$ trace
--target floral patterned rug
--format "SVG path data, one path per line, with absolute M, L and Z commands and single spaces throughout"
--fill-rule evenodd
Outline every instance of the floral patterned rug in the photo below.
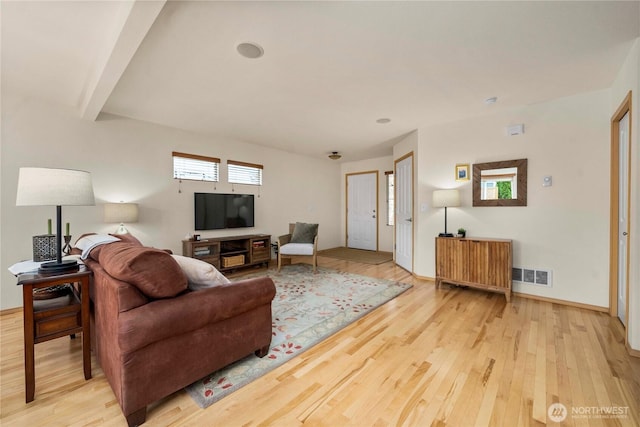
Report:
M 276 295 L 272 303 L 273 333 L 269 354 L 263 358 L 251 355 L 190 385 L 186 389 L 199 406 L 205 408 L 284 363 L 335 333 L 369 312 L 412 287 L 408 284 L 362 276 L 319 267 L 317 273 L 313 274 L 311 266 L 306 264 L 296 264 L 283 268 L 279 274 L 274 270 L 243 276 L 241 279 L 265 275 L 271 277 L 277 287 Z

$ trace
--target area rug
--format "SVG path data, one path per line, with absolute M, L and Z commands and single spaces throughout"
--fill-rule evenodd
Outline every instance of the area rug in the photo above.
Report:
M 263 358 L 251 355 L 188 386 L 186 390 L 201 408 L 205 408 L 229 394 L 279 366 L 340 330 L 369 312 L 399 295 L 411 287 L 409 284 L 367 277 L 318 267 L 318 272 L 314 274 L 309 264 L 296 264 L 282 268 L 280 273 L 274 270 L 241 277 L 235 280 L 266 275 L 272 278 L 276 286 L 276 295 L 272 303 L 273 336 L 269 353 Z
M 318 251 L 318 255 L 333 258 L 350 261 L 354 261 L 363 263 L 376 265 L 391 261 L 393 260 L 393 256 L 391 252 L 373 251 L 341 247 L 334 248 Z

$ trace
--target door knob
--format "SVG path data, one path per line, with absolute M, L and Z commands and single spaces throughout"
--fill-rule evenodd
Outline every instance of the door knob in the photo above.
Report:
M 622 233 L 624 235 L 622 236 L 627 236 L 628 234 L 626 231 Z

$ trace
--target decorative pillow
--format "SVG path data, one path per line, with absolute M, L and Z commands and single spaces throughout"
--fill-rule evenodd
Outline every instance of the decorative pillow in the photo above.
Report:
M 290 242 L 293 243 L 313 243 L 318 231 L 318 224 L 310 224 L 297 222 L 295 225 Z
M 121 240 L 118 238 L 110 235 L 91 234 L 82 236 L 75 244 L 75 247 L 82 251 L 81 255 L 81 259 L 84 260 L 88 257 L 91 250 L 99 246 L 115 242 Z
M 192 290 L 199 290 L 231 283 L 230 280 L 217 270 L 213 265 L 197 259 L 173 254 L 172 256 L 180 266 L 183 272 L 186 276 L 188 280 L 188 288 Z
M 164 298 L 173 297 L 187 289 L 187 278 L 178 264 L 167 252 L 161 250 L 123 242 L 117 242 L 102 247 L 99 253 L 98 261 L 108 274 L 115 278 L 134 285 L 145 295 L 151 298 Z

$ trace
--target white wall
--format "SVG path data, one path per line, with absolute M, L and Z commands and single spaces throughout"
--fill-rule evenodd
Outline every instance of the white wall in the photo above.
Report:
M 341 231 L 342 245 L 346 247 L 346 175 L 356 173 L 377 171 L 378 175 L 378 250 L 390 252 L 393 250 L 393 226 L 387 226 L 386 178 L 385 171 L 393 171 L 393 156 L 384 157 L 361 161 L 353 162 L 346 162 L 341 165 L 341 206 L 342 224 Z
M 507 238 L 513 239 L 513 266 L 552 270 L 553 286 L 549 288 L 515 283 L 513 291 L 604 307 L 608 307 L 609 149 L 610 90 L 602 90 L 488 115 L 483 117 L 419 129 L 417 169 L 419 183 L 416 190 L 417 206 L 426 205 L 426 211 L 417 210 L 415 273 L 422 276 L 435 277 L 434 237 L 444 228 L 444 210 L 431 208 L 431 196 L 434 189 L 457 188 L 461 189 L 462 207 L 448 209 L 448 229 L 466 228 L 468 236 Z M 471 181 L 455 182 L 455 163 L 477 163 L 528 158 L 528 207 L 472 207 Z M 506 126 L 524 122 L 525 135 L 506 137 Z M 541 187 L 544 175 L 553 176 L 553 187 Z
M 231 185 L 226 183 L 225 161 L 229 159 L 264 164 L 264 181 L 262 187 L 236 185 L 235 192 L 256 194 L 256 228 L 202 232 L 203 237 L 266 232 L 274 237 L 287 232 L 289 221 L 317 222 L 321 224 L 320 249 L 339 245 L 341 241 L 340 224 L 341 219 L 340 206 L 340 166 L 327 159 L 314 159 L 228 139 L 208 137 L 148 123 L 108 115 L 95 122 L 80 120 L 76 111 L 3 95 L 2 101 L 1 216 L 1 309 L 22 306 L 21 292 L 7 268 L 15 262 L 32 258 L 31 236 L 46 233 L 47 218 L 55 219 L 55 209 L 51 207 L 15 207 L 18 167 L 29 166 L 81 169 L 91 171 L 97 205 L 92 207 L 63 207 L 63 222 L 71 222 L 71 233 L 75 238 L 84 232 L 113 232 L 118 225 L 102 223 L 102 204 L 106 202 L 135 202 L 140 204 L 140 221 L 126 227 L 144 243 L 181 253 L 181 241 L 187 233 L 193 233 L 193 192 L 231 192 Z M 211 183 L 187 182 L 182 183 L 182 193 L 178 194 L 178 182 L 173 179 L 171 154 L 173 150 L 222 158 L 223 170 L 216 190 Z
M 612 92 L 610 110 L 610 116 L 612 116 L 630 91 L 632 91 L 631 146 L 631 156 L 632 162 L 631 169 L 632 193 L 630 202 L 632 213 L 630 225 L 631 229 L 629 246 L 630 252 L 629 304 L 628 337 L 630 346 L 634 349 L 640 351 L 640 262 L 637 262 L 640 258 L 640 129 L 639 125 L 640 107 L 640 38 L 635 41 L 631 51 L 612 86 Z

